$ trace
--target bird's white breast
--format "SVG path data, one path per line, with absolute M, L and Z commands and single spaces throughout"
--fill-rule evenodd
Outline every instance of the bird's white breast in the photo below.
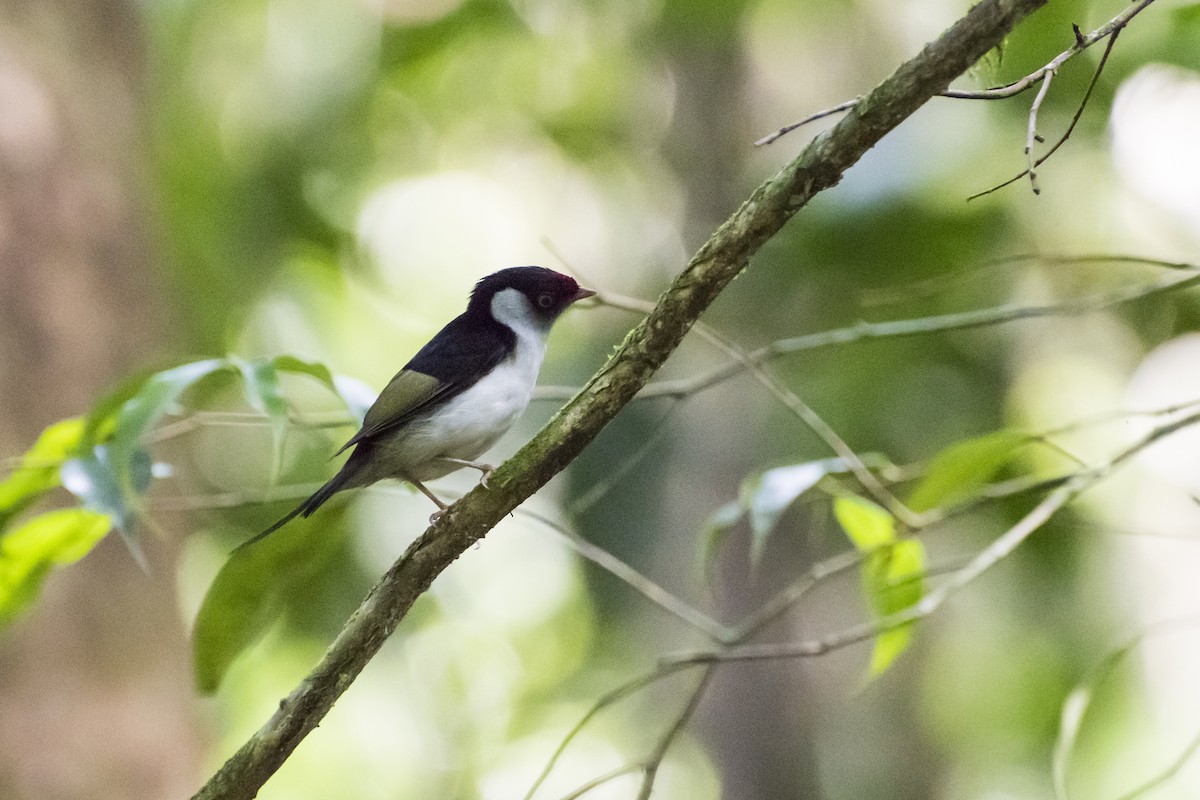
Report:
M 401 436 L 385 445 L 392 449 L 403 451 L 403 457 L 393 463 L 407 463 L 410 476 L 422 481 L 440 477 L 460 467 L 435 460 L 443 456 L 472 461 L 494 444 L 517 420 L 528 404 L 542 364 L 549 325 L 541 324 L 524 294 L 514 289 L 505 289 L 494 296 L 491 309 L 495 319 L 513 330 L 517 340 L 513 353 L 474 385 L 448 402 L 427 419 L 413 421 Z

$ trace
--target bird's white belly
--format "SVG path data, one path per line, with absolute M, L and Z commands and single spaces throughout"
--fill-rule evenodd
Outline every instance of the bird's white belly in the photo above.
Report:
M 527 406 L 534 387 L 541 359 L 541 352 L 526 353 L 519 345 L 515 356 L 427 417 L 415 419 L 391 437 L 384 437 L 377 446 L 386 451 L 380 462 L 396 467 L 391 477 L 415 479 L 422 482 L 438 478 L 462 467 L 439 459 L 446 457 L 473 461 L 495 443 L 510 429 Z

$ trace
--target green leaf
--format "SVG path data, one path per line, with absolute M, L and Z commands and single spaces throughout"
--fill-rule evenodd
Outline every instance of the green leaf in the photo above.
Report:
M 702 563 L 706 574 L 711 574 L 711 568 L 717 552 L 730 530 L 748 516 L 751 530 L 751 563 L 757 565 L 782 516 L 791 505 L 828 475 L 847 472 L 849 468 L 839 457 L 772 468 L 745 479 L 740 486 L 738 500 L 723 505 L 710 516 L 703 533 Z M 876 464 L 886 463 L 882 458 L 869 453 L 866 457 Z
M 87 415 L 83 439 L 84 444 L 88 446 L 101 442 L 110 437 L 116 420 L 116 415 L 125 402 L 137 394 L 154 373 L 149 371 L 141 371 L 125 379 L 114 389 L 105 395 L 92 406 Z
M 332 504 L 323 509 L 320 521 L 296 519 L 283 529 L 250 546 L 234 551 L 218 573 L 201 604 L 193 630 L 193 666 L 197 690 L 205 695 L 215 693 L 236 658 L 260 640 L 281 617 L 290 599 L 301 595 L 319 576 L 346 537 L 336 534 L 346 531 L 342 521 L 346 504 Z
M 136 523 L 142 512 L 140 497 L 150 483 L 152 466 L 149 452 L 140 448 L 127 455 L 126 462 L 115 465 L 109 448 L 103 445 L 96 445 L 85 455 L 69 460 L 62 465 L 60 472 L 62 484 L 67 490 L 80 499 L 85 508 L 105 516 L 115 526 L 139 564 L 145 569 L 146 564 L 137 533 Z
M 221 569 L 203 600 L 193 630 L 193 665 L 197 689 L 203 694 L 211 694 L 216 691 L 229 667 L 238 655 L 259 640 L 279 617 L 281 598 L 279 587 L 270 573 L 275 559 L 266 555 L 269 550 L 252 548 L 234 553 Z
M 280 355 L 271 360 L 271 364 L 279 372 L 304 374 L 314 378 L 324 384 L 332 391 L 337 392 L 334 376 L 327 366 L 319 362 L 306 360 L 292 355 Z
M 90 451 L 64 464 L 60 474 L 63 484 L 93 510 L 109 515 L 136 559 L 144 566 L 136 525 L 141 516 L 141 494 L 148 486 L 151 475 L 151 459 L 143 440 L 177 401 L 181 394 L 198 381 L 231 365 L 227 359 L 209 359 L 185 364 L 146 376 L 139 376 L 126 382 L 100 401 L 88 416 L 83 440 L 91 446 Z
M 741 495 L 743 499 L 742 505 L 748 509 L 751 532 L 751 563 L 757 566 L 765 549 L 767 541 L 784 512 L 801 496 L 832 471 L 842 469 L 842 462 L 839 458 L 785 466 L 764 471 L 758 478 L 743 484 Z
M 895 521 L 889 513 L 875 503 L 855 495 L 843 495 L 836 498 L 834 502 L 835 517 L 858 551 L 864 553 L 870 553 L 895 541 Z
M 0 537 L 0 626 L 7 624 L 35 599 L 46 577 L 53 567 L 78 561 L 94 547 L 111 528 L 110 521 L 106 515 L 82 509 L 68 509 L 50 512 L 34 517 Z
M 249 362 L 239 359 L 230 359 L 238 367 L 243 379 L 243 389 L 247 402 L 251 407 L 267 416 L 272 432 L 272 455 L 270 481 L 271 486 L 277 484 L 282 462 L 283 448 L 289 420 L 287 403 L 281 394 L 277 370 L 274 363 L 263 359 L 257 359 Z
M 869 556 L 863 570 L 863 585 L 877 618 L 883 618 L 903 611 L 918 603 L 924 595 L 925 554 L 922 543 L 915 539 L 904 539 L 878 549 Z M 882 674 L 911 643 L 912 623 L 881 633 L 876 639 L 870 663 L 870 675 L 875 676 Z
M 225 359 L 210 359 L 189 363 L 153 374 L 143 382 L 140 389 L 122 404 L 116 414 L 115 426 L 111 439 L 114 461 L 139 448 L 143 437 L 153 428 L 178 400 L 182 393 L 198 381 L 219 370 L 229 368 L 230 362 Z
M 900 612 L 916 604 L 924 595 L 925 554 L 921 541 L 914 539 L 897 539 L 894 519 L 888 512 L 873 502 L 854 495 L 836 497 L 834 504 L 834 515 L 858 551 L 866 555 L 861 574 L 863 592 L 867 603 L 876 619 L 881 619 Z M 912 623 L 909 623 L 877 635 L 871 659 L 869 673 L 873 678 L 883 673 L 910 644 Z
M 321 382 L 337 395 L 360 426 L 367 411 L 377 398 L 377 394 L 360 381 L 346 376 L 334 375 L 323 363 L 305 360 L 291 355 L 283 355 L 275 357 L 271 362 L 279 372 L 306 374 Z
M 1200 624 L 1200 620 L 1192 616 L 1158 622 L 1147 627 L 1119 646 L 1109 651 L 1068 694 L 1061 708 L 1059 730 L 1053 749 L 1052 772 L 1055 797 L 1060 799 L 1069 797 L 1067 781 L 1071 758 L 1090 707 L 1102 684 L 1110 679 L 1122 661 L 1148 640 L 1160 636 L 1192 631 Z M 1143 782 L 1134 790 L 1121 794 L 1122 798 L 1140 797 L 1172 775 L 1191 758 L 1197 747 L 1194 736 L 1182 755 L 1155 776 Z
M 0 532 L 4 529 L 15 517 L 35 502 L 41 495 L 59 485 L 59 469 L 64 460 L 79 447 L 84 429 L 83 418 L 71 418 L 51 425 L 45 429 L 34 444 L 22 457 L 20 462 L 6 480 L 0 482 Z
M 943 505 L 964 500 L 986 485 L 1009 460 L 1017 449 L 1030 441 L 1029 435 L 1008 431 L 999 431 L 987 435 L 955 443 L 942 451 L 933 459 L 924 477 L 909 497 L 907 504 L 913 511 L 922 512 Z

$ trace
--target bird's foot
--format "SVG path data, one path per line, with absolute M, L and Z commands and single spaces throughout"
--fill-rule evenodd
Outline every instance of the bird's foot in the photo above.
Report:
M 491 489 L 488 482 L 495 470 L 495 468 L 489 465 L 483 464 L 485 465 L 480 465 L 485 468 L 481 470 L 481 475 L 479 483 L 486 489 Z
M 439 519 L 446 513 L 447 508 L 440 508 L 432 513 L 429 518 L 429 523 L 431 526 L 436 524 Z
M 443 457 L 441 460 L 446 463 L 453 464 L 462 467 L 467 467 L 481 471 L 481 476 L 480 483 L 485 489 L 490 488 L 488 482 L 491 476 L 495 472 L 495 467 L 487 463 L 470 461 L 468 460 L 450 457 Z

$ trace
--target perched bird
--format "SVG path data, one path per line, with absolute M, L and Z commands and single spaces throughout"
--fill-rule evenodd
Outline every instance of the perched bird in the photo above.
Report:
M 337 492 L 391 478 L 411 483 L 438 506 L 432 523 L 448 506 L 422 484 L 464 467 L 480 469 L 484 486 L 493 467 L 474 461 L 513 425 L 529 402 L 543 360 L 546 338 L 554 321 L 573 303 L 596 293 L 580 287 L 574 279 L 542 267 L 526 266 L 504 269 L 482 278 L 473 289 L 466 311 L 446 325 L 391 380 L 367 412 L 362 427 L 338 452 L 355 448 L 338 473 L 299 506 L 242 546 L 254 543 L 298 516 L 308 517 Z

